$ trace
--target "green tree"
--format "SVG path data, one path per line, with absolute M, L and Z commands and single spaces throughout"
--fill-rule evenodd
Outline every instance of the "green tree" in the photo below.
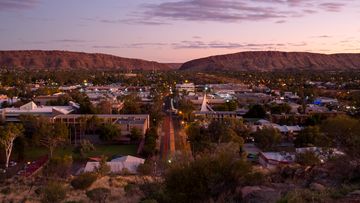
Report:
M 145 137 L 145 141 L 144 146 L 142 150 L 142 152 L 143 156 L 147 157 L 152 156 L 156 153 L 156 145 L 158 137 L 157 129 L 153 127 L 151 127 L 151 128 L 147 130 Z
M 102 114 L 112 114 L 112 106 L 111 102 L 107 101 L 101 101 L 97 106 L 97 113 Z
M 49 150 L 49 155 L 52 159 L 54 150 L 60 145 L 66 142 L 69 138 L 69 131 L 67 127 L 64 123 L 52 123 L 48 120 L 47 119 L 43 119 L 39 125 L 40 125 L 37 131 L 38 136 L 40 139 L 40 144 L 44 146 Z
M 291 107 L 286 103 L 282 103 L 284 104 L 276 104 L 271 106 L 270 109 L 271 113 L 274 114 L 280 114 L 284 113 L 286 114 L 290 113 L 291 109 Z
M 141 108 L 139 102 L 140 102 L 140 98 L 138 98 L 136 94 L 131 94 L 129 95 L 128 95 L 123 98 L 124 104 L 124 106 L 122 110 L 121 109 L 121 113 L 126 114 L 140 114 L 141 112 Z
M 231 101 L 227 101 L 223 104 L 217 105 L 212 108 L 216 111 L 235 111 L 237 109 L 238 105 L 236 101 L 234 100 L 229 100 Z
M 360 158 L 360 124 L 359 120 L 345 116 L 336 116 L 338 117 L 328 119 L 322 123 L 321 128 L 322 132 L 329 138 L 334 141 L 333 145 L 338 146 L 347 153 L 347 155 L 351 156 L 355 158 Z
M 265 127 L 261 129 L 259 129 L 254 133 L 255 141 L 256 145 L 260 147 L 263 151 L 271 150 L 278 145 L 281 141 L 281 136 L 280 132 L 276 129 L 271 127 Z
M 135 127 L 133 127 L 132 129 L 131 127 L 130 136 L 131 140 L 136 141 L 138 141 L 142 139 L 142 134 L 139 128 Z
M 203 151 L 209 147 L 211 143 L 209 136 L 207 136 L 205 129 L 202 127 L 201 127 L 199 123 L 196 122 L 191 124 L 187 127 L 186 132 L 188 138 L 187 139 L 190 143 L 191 148 L 193 153 L 196 154 Z
M 107 158 L 106 156 L 102 156 L 100 162 L 99 161 L 99 165 L 96 170 L 96 171 L 99 176 L 104 176 L 110 173 L 111 172 L 111 168 L 110 167 L 107 163 Z
M 246 118 L 265 118 L 266 115 L 266 111 L 263 105 L 256 104 L 256 105 L 251 106 L 249 110 L 244 116 Z
M 106 141 L 112 141 L 112 140 L 121 136 L 121 130 L 118 125 L 114 124 L 106 123 L 99 128 L 99 136 L 101 140 Z
M 312 146 L 323 147 L 330 147 L 332 142 L 331 139 L 320 132 L 320 127 L 318 126 L 311 126 L 304 128 L 296 137 L 296 138 L 294 141 L 295 146 L 298 147 L 308 147 Z
M 87 125 L 88 126 L 87 129 L 91 131 L 93 136 L 94 135 L 95 135 L 97 130 L 98 130 L 101 125 L 101 120 L 95 115 L 91 116 L 90 118 L 86 119 Z
M 56 182 L 49 182 L 46 186 L 43 191 L 43 195 L 41 202 L 46 203 L 57 203 L 63 201 L 66 197 L 66 189 L 64 185 L 60 183 Z
M 321 163 L 319 157 L 312 151 L 305 151 L 307 152 L 297 154 L 296 157 L 296 162 L 302 165 L 309 166 L 317 165 L 317 164 Z
M 9 164 L 10 157 L 13 149 L 14 140 L 18 137 L 21 136 L 24 130 L 23 131 L 23 126 L 20 124 L 14 124 L 10 123 L 3 127 L 0 126 L 0 145 L 5 151 L 5 156 L 6 158 L 5 163 L 5 167 L 7 168 Z
M 246 184 L 246 179 L 251 173 L 251 166 L 246 162 L 239 158 L 236 147 L 233 150 L 226 145 L 226 149 L 220 150 L 215 153 L 207 154 L 203 154 L 192 161 L 188 161 L 182 162 L 178 161 L 172 164 L 165 175 L 165 193 L 167 196 L 167 201 L 175 202 L 236 202 L 240 200 L 235 197 L 230 195 L 235 193 L 236 188 Z
M 27 139 L 32 140 L 33 140 L 34 136 L 36 133 L 38 126 L 38 118 L 32 115 L 21 115 L 20 118 L 20 120 L 24 128 L 24 135 Z
M 208 133 L 210 138 L 212 142 L 220 144 L 220 143 L 235 142 L 239 144 L 241 146 L 244 142 L 241 136 L 240 137 L 232 127 L 236 128 L 236 126 L 232 124 L 232 120 L 226 119 L 222 121 L 214 120 L 209 124 L 208 129 Z
M 191 120 L 191 115 L 194 110 L 195 110 L 195 106 L 194 105 L 190 100 L 183 99 L 178 101 L 178 106 L 179 114 L 186 120 Z

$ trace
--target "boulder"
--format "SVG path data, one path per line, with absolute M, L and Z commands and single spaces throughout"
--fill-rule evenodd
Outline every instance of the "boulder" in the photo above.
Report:
M 243 195 L 243 202 L 252 203 L 274 203 L 278 201 L 281 197 L 281 192 L 272 188 L 266 187 L 260 187 L 256 186 L 254 187 L 246 187 L 243 192 L 243 190 L 242 189 Z
M 310 185 L 310 189 L 316 191 L 321 192 L 325 190 L 326 188 L 326 187 L 319 183 L 311 183 Z
M 348 194 L 348 196 L 360 196 L 360 190 L 356 190 Z

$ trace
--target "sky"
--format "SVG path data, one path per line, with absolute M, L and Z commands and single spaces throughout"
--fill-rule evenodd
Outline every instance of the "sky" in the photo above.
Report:
M 0 50 L 60 50 L 77 51 L 93 53 L 105 53 L 123 57 L 138 58 L 163 62 L 184 62 L 192 59 L 214 55 L 248 51 L 299 51 L 325 53 L 360 53 L 360 0 L 209 0 L 37 0 L 0 0 Z

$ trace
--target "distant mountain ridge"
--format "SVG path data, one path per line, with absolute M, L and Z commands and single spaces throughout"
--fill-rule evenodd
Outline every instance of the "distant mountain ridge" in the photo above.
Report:
M 170 66 L 157 62 L 138 59 L 124 58 L 106 54 L 76 52 L 64 51 L 50 51 L 31 50 L 27 51 L 0 51 L 0 67 L 6 66 L 12 68 L 24 68 L 28 69 L 32 68 L 41 69 L 45 68 L 64 69 L 73 69 L 77 68 L 92 69 L 110 69 L 133 70 L 137 69 L 148 70 L 166 70 L 171 68 Z
M 55 69 L 74 69 L 78 68 L 93 69 L 139 70 L 172 70 L 177 69 L 195 71 L 212 71 L 216 70 L 241 71 L 255 71 L 292 70 L 360 70 L 360 54 L 325 54 L 302 52 L 255 51 L 247 52 L 242 52 L 231 54 L 212 56 L 189 61 L 183 64 L 177 63 L 161 63 L 153 61 L 148 61 L 140 59 L 125 58 L 106 54 L 63 51 L 52 51 L 31 50 L 27 51 L 0 51 L 0 68 L 5 66 L 11 68 L 42 69 L 46 68 Z
M 245 71 L 254 70 L 261 71 L 284 70 L 288 70 L 292 69 L 299 70 L 360 70 L 360 54 L 325 54 L 302 52 L 289 52 L 267 51 L 255 51 L 251 52 L 242 52 L 231 54 L 213 56 L 192 60 L 183 64 L 180 68 L 180 70 L 200 71 L 227 70 L 234 71 Z

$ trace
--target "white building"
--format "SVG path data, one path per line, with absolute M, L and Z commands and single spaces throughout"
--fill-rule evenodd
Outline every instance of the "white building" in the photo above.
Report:
M 6 102 L 11 105 L 12 104 L 16 103 L 18 100 L 18 98 L 16 97 L 10 98 L 6 95 L 1 95 L 0 93 L 0 108 L 4 102 Z
M 294 163 L 295 159 L 295 155 L 293 154 L 288 153 L 284 152 L 260 152 L 259 157 L 259 163 L 264 167 L 271 170 L 276 169 L 278 166 L 290 164 Z
M 131 173 L 131 174 L 135 174 L 137 173 L 137 169 L 140 164 L 144 164 L 145 160 L 143 159 L 132 156 L 125 156 L 118 158 L 114 159 L 109 162 L 107 162 L 107 164 L 110 168 L 111 173 L 117 174 L 121 173 L 125 171 Z M 99 167 L 100 163 L 98 162 L 87 162 L 86 166 L 85 167 L 84 172 L 94 172 Z
M 280 133 L 285 134 L 292 133 L 296 133 L 300 132 L 303 128 L 297 125 L 291 126 L 285 125 L 281 125 L 274 123 L 273 123 L 269 121 L 264 119 L 260 119 L 254 124 L 256 125 L 251 126 L 251 130 L 254 132 L 265 127 L 275 128 L 275 129 L 279 130 Z
M 13 108 L 8 108 L 0 109 L 0 118 L 5 121 L 8 122 L 15 122 L 19 121 L 19 117 L 22 115 L 29 115 L 38 116 L 53 117 L 59 115 L 66 115 L 71 113 L 79 107 L 73 103 L 72 103 L 68 106 L 39 106 L 34 103 L 34 102 L 30 102 L 18 108 L 12 107 Z
M 176 91 L 177 89 L 180 93 L 184 91 L 188 93 L 189 92 L 195 92 L 195 87 L 194 83 L 184 83 L 182 84 L 176 84 Z

